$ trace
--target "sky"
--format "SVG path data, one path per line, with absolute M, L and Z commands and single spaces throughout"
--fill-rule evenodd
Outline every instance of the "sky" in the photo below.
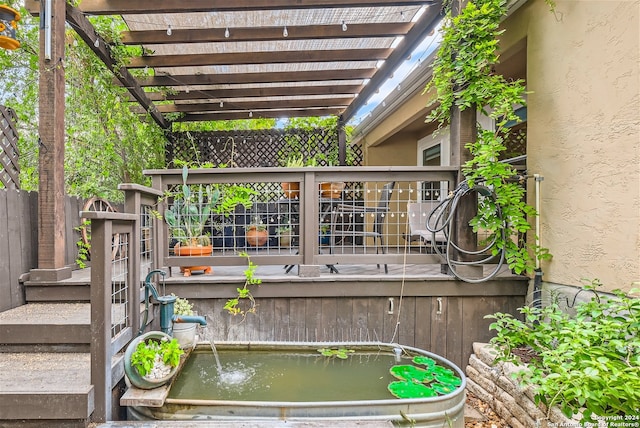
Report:
M 409 59 L 400 64 L 393 74 L 367 102 L 356 113 L 350 122 L 351 125 L 355 126 L 359 123 L 394 90 L 398 87 L 398 85 L 428 57 L 432 52 L 438 48 L 441 39 L 440 26 L 431 34 L 427 35 L 423 41 L 418 45 L 411 55 Z

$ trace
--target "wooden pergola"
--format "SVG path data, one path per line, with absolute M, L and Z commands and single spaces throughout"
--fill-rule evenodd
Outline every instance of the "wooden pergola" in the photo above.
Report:
M 64 71 L 65 29 L 67 22 L 94 51 L 140 106 L 140 112 L 147 112 L 159 126 L 169 131 L 172 121 L 203 121 L 260 118 L 277 118 L 336 115 L 344 126 L 442 19 L 442 0 L 240 0 L 194 0 L 186 2 L 175 0 L 84 0 L 76 7 L 63 0 L 26 0 L 29 12 L 41 17 L 40 44 L 40 91 L 39 128 L 41 144 L 47 150 L 40 150 L 39 233 L 38 268 L 31 271 L 31 281 L 54 281 L 70 277 L 71 273 L 64 263 Z M 109 40 L 98 33 L 88 18 L 95 15 L 121 17 L 130 29 L 121 34 L 121 43 L 141 46 L 143 54 L 122 67 L 114 60 Z M 453 113 L 451 138 L 469 142 L 475 134 L 475 120 L 470 114 L 462 117 Z M 456 165 L 464 162 L 463 149 L 456 156 Z M 158 87 L 169 87 L 170 93 L 160 91 Z

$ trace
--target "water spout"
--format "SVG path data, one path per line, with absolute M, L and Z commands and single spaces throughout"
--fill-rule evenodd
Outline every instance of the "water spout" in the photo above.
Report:
M 174 314 L 171 319 L 173 323 L 197 323 L 201 325 L 202 326 L 206 326 L 207 324 L 206 317 L 202 316 L 188 315 L 176 315 Z

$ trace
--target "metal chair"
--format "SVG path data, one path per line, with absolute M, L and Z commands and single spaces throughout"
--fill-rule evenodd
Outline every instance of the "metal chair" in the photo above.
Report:
M 442 253 L 446 244 L 446 237 L 443 231 L 439 231 L 434 234 L 427 229 L 426 225 L 433 210 L 439 206 L 440 201 L 427 201 L 423 202 L 409 202 L 407 205 L 407 210 L 409 231 L 409 235 L 404 238 L 410 241 L 419 240 L 421 245 L 427 245 L 434 249 L 438 246 Z
M 389 209 L 390 198 L 396 182 L 388 182 L 383 187 L 376 207 L 369 207 L 343 203 L 337 204 L 332 208 L 331 227 L 331 252 L 334 253 L 334 248 L 338 242 L 344 242 L 344 238 L 351 238 L 355 241 L 357 237 L 368 238 L 373 238 L 376 249 L 376 254 L 386 254 L 386 245 L 384 239 L 384 225 Z M 356 215 L 374 214 L 374 220 L 372 226 L 372 230 L 367 230 L 367 224 L 363 224 L 361 228 L 356 227 L 355 217 Z M 384 263 L 385 273 L 388 273 L 388 266 Z

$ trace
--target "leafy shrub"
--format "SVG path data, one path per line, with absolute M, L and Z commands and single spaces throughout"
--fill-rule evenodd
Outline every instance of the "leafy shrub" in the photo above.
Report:
M 497 361 L 520 362 L 511 351 L 516 348 L 527 347 L 534 351 L 534 357 L 528 364 L 529 370 L 517 374 L 525 386 L 531 385 L 534 389 L 536 402 L 551 406 L 558 405 L 567 417 L 582 412 L 585 421 L 593 422 L 600 417 L 609 418 L 640 414 L 640 299 L 632 299 L 617 289 L 611 296 L 601 295 L 594 291 L 598 284 L 596 280 L 585 288 L 594 292 L 594 297 L 589 301 L 576 306 L 576 316 L 570 316 L 555 303 L 541 309 L 532 307 L 520 308 L 524 321 L 516 319 L 508 314 L 498 313 L 486 317 L 497 320 L 489 327 L 498 334 L 491 341 L 499 350 Z

